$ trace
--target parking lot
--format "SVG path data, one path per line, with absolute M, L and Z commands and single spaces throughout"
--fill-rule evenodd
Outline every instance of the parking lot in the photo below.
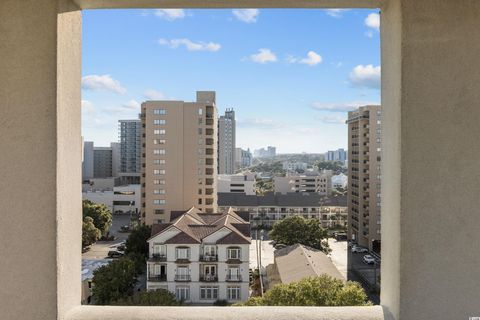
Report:
M 351 253 L 351 247 L 349 247 L 348 254 L 348 280 L 356 281 L 361 283 L 368 295 L 370 300 L 375 304 L 379 304 L 380 272 L 380 261 L 377 261 L 374 265 L 366 264 L 363 260 L 363 256 L 370 253 Z

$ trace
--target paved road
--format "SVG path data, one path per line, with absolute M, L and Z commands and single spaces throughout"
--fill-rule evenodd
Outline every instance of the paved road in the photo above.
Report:
M 107 258 L 108 251 L 115 250 L 115 248 L 120 242 L 125 241 L 130 233 L 120 233 L 118 232 L 121 226 L 129 224 L 130 219 L 129 215 L 113 215 L 112 221 L 112 225 L 110 228 L 110 233 L 116 237 L 116 240 L 112 241 L 99 241 L 92 245 L 90 250 L 82 254 L 82 259 L 95 260 L 99 260 Z
M 333 238 L 329 238 L 328 241 L 329 245 L 332 250 L 330 257 L 332 262 L 336 267 L 345 279 L 347 279 L 347 272 L 348 266 L 347 262 L 348 252 L 347 245 L 347 241 L 337 241 Z

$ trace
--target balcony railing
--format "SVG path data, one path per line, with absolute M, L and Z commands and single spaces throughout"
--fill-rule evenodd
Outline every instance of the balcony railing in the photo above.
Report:
M 181 258 L 177 257 L 175 262 L 178 263 L 184 264 L 186 263 L 190 263 L 190 259 L 188 258 Z
M 227 258 L 227 259 L 226 263 L 229 264 L 239 264 L 243 262 L 239 259 L 241 258 Z
M 175 275 L 175 281 L 182 282 L 187 282 L 191 281 L 191 276 L 189 275 Z
M 218 282 L 218 276 L 216 275 L 212 275 L 206 274 L 208 275 L 200 275 L 200 281 L 203 282 Z
M 148 277 L 148 281 L 153 282 L 162 282 L 167 281 L 167 275 L 165 274 L 156 275 L 154 274 L 150 274 Z
M 157 253 L 153 253 L 149 260 L 150 261 L 166 261 L 167 259 L 166 255 L 164 254 Z
M 200 261 L 211 262 L 218 261 L 218 255 L 200 255 Z
M 227 274 L 225 281 L 230 282 L 241 282 L 242 280 L 242 279 L 241 275 L 229 275 Z

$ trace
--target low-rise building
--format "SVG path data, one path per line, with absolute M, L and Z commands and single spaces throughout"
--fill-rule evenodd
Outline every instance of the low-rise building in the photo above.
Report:
M 332 187 L 335 188 L 340 188 L 345 189 L 347 186 L 348 182 L 348 178 L 345 174 L 341 173 L 340 174 L 332 176 L 331 181 L 332 179 Z
M 332 185 L 331 179 L 332 175 L 332 171 L 325 170 L 320 172 L 307 172 L 303 174 L 288 174 L 284 177 L 274 177 L 274 190 L 276 193 L 280 193 L 284 194 L 293 192 L 306 193 L 317 193 L 321 195 L 328 195 L 331 193 Z
M 268 289 L 278 284 L 288 284 L 292 282 L 296 282 L 309 277 L 316 277 L 325 274 L 340 280 L 345 281 L 345 279 L 327 255 L 321 251 L 310 247 L 298 244 L 274 251 L 274 264 L 266 266 Z
M 94 191 L 86 190 L 82 193 L 82 199 L 91 201 L 98 204 L 105 204 L 109 209 L 113 213 L 126 213 L 132 211 L 139 212 L 141 204 L 141 185 L 129 185 L 123 186 L 113 187 L 113 190 L 98 191 Z
M 93 277 L 93 272 L 97 269 L 110 263 L 111 260 L 104 259 L 98 260 L 94 260 L 82 259 L 81 283 L 81 305 L 88 304 L 92 304 L 92 293 L 93 285 L 92 281 Z
M 304 171 L 307 170 L 308 166 L 308 164 L 303 162 L 296 162 L 284 161 L 282 165 L 284 170 L 291 171 L 295 171 L 300 170 Z
M 249 265 L 250 227 L 247 216 L 243 218 L 231 209 L 223 213 L 203 213 L 194 207 L 185 212 L 172 211 L 171 223 L 152 225 L 152 237 L 148 240 L 149 246 L 149 257 L 147 265 L 147 290 L 166 289 L 175 294 L 177 299 L 194 304 L 211 304 L 217 300 L 226 300 L 231 303 L 248 300 L 249 294 Z
M 244 193 L 248 195 L 255 195 L 255 190 L 256 182 L 254 173 L 239 173 L 241 174 L 229 175 L 218 175 L 218 179 L 217 184 L 218 192 L 225 193 L 223 192 L 232 193 Z
M 232 207 L 234 211 L 241 212 L 248 212 L 250 216 L 251 229 L 263 228 L 264 229 L 270 229 L 274 223 L 285 218 L 293 215 L 297 215 L 306 218 L 318 219 L 321 223 L 323 227 L 332 227 L 336 225 L 345 226 L 347 219 L 347 201 L 346 196 L 339 196 L 327 198 L 315 193 L 290 193 L 286 194 L 272 193 L 268 193 L 262 196 L 256 195 L 249 195 L 238 193 L 218 193 L 218 200 L 219 210 L 225 211 Z

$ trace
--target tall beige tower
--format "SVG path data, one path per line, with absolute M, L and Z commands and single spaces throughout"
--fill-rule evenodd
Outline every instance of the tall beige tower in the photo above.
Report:
M 358 244 L 376 252 L 380 254 L 381 206 L 381 173 L 380 169 L 381 153 L 381 107 L 377 105 L 361 106 L 357 110 L 349 112 L 347 121 L 348 127 L 348 170 L 349 174 L 348 189 L 348 235 L 349 239 L 356 240 Z
M 141 114 L 142 126 L 142 219 L 147 225 L 169 222 L 171 211 L 189 210 L 193 205 L 204 212 L 211 213 L 217 211 L 217 190 L 216 186 L 217 166 L 217 112 L 215 104 L 215 92 L 197 92 L 197 102 L 171 101 L 147 101 L 142 104 Z
M 221 116 L 218 121 L 218 174 L 233 174 L 235 171 L 235 160 L 236 138 L 236 130 L 235 113 L 233 109 L 228 109 L 225 111 L 225 115 Z

